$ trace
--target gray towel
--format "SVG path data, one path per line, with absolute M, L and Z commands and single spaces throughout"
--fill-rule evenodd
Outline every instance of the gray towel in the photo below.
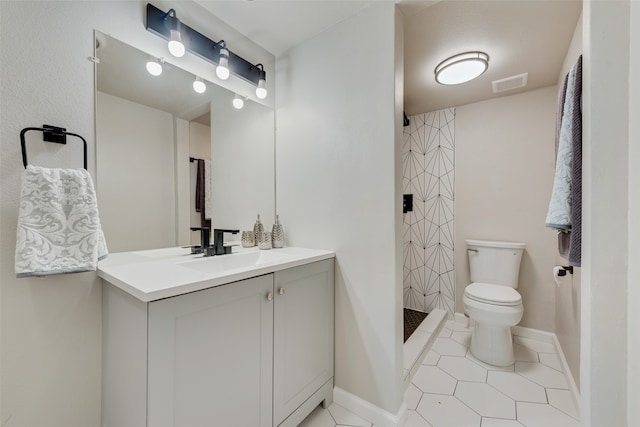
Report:
M 573 154 L 572 161 L 572 186 L 571 190 L 572 210 L 572 217 L 571 240 L 569 256 L 569 265 L 579 267 L 581 266 L 582 196 L 582 107 L 582 56 L 580 56 L 576 65 L 576 74 L 574 84 L 574 108 L 571 120 L 573 120 L 572 147 Z
M 567 72 L 564 79 L 563 84 L 560 88 L 558 96 L 558 106 L 556 118 L 555 148 L 555 155 L 557 160 L 560 136 L 560 131 L 562 123 L 565 102 L 569 75 Z M 571 235 L 571 231 L 558 231 L 558 249 L 560 256 L 568 260 L 569 259 Z
M 551 197 L 548 211 L 545 223 L 547 227 L 562 231 L 570 231 L 572 224 L 571 212 L 572 208 L 571 190 L 572 182 L 572 162 L 573 152 L 572 148 L 573 120 L 574 110 L 580 107 L 574 105 L 575 96 L 574 98 L 575 78 L 577 67 L 574 65 L 571 69 L 568 77 L 566 98 L 563 109 L 556 160 L 556 167 Z

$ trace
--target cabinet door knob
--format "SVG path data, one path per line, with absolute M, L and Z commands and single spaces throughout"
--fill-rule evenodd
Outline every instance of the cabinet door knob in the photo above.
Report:
M 270 301 L 274 300 L 273 299 L 273 293 L 269 292 L 267 296 L 267 300 Z
M 282 286 L 279 290 L 279 294 L 282 295 L 286 294 L 285 293 L 285 290 Z

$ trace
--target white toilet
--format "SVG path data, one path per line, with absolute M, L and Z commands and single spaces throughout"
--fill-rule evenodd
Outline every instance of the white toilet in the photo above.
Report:
M 525 247 L 524 243 L 471 240 L 466 240 L 470 271 L 471 284 L 465 288 L 463 299 L 464 309 L 472 321 L 473 328 L 470 351 L 477 358 L 486 363 L 497 366 L 507 366 L 514 363 L 513 342 L 510 328 L 518 324 L 523 317 L 523 308 L 521 296 L 517 291 L 519 270 L 522 256 Z

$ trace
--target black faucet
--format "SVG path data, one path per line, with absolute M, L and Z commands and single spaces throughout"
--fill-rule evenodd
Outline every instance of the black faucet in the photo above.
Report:
M 210 245 L 210 227 L 190 227 L 191 231 L 201 231 L 201 243 L 200 247 L 196 246 L 191 246 L 191 254 L 197 254 L 205 252 Z
M 240 231 L 236 229 L 214 229 L 214 241 L 213 246 L 205 250 L 205 256 L 231 254 L 232 246 L 224 246 L 223 236 L 225 232 L 226 233 L 236 234 Z

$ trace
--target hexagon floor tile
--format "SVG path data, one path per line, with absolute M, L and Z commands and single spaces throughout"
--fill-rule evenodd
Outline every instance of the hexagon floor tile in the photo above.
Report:
M 514 341 L 515 364 L 505 367 L 496 367 L 480 361 L 468 351 L 470 330 L 466 325 L 448 321 L 444 327 L 448 330 L 437 338 L 405 395 L 405 400 L 409 409 L 408 427 L 442 427 L 579 427 L 579 417 L 570 387 L 570 382 L 563 370 L 562 360 L 556 353 L 553 343 L 515 336 Z
M 487 374 L 487 370 L 481 367 L 465 357 L 449 356 L 441 356 L 437 364 L 438 367 L 451 376 L 459 380 L 475 382 L 486 382 Z
M 539 363 L 525 362 L 516 362 L 515 367 L 515 372 L 544 387 L 563 389 L 568 389 L 568 383 L 564 374 Z
M 488 417 L 511 419 L 516 419 L 516 410 L 515 401 L 501 393 L 486 383 L 461 382 L 458 383 L 454 396 L 476 412 L 483 416 Z
M 528 427 L 579 427 L 579 422 L 563 412 L 549 405 L 523 402 L 517 402 L 518 420 Z
M 468 351 L 468 338 L 470 330 L 465 324 L 449 321 L 444 325 L 448 331 L 436 339 L 432 349 L 426 356 L 405 392 L 405 402 L 408 409 L 406 427 L 579 427 L 579 415 L 570 386 L 570 382 L 563 370 L 562 360 L 557 354 L 552 343 L 514 336 L 515 364 L 507 367 L 494 367 L 478 360 Z M 334 403 L 328 410 L 317 407 L 299 427 L 339 427 L 348 426 L 377 427 L 361 417 Z
M 371 423 L 367 421 L 337 404 L 333 403 L 328 409 L 323 409 L 320 405 L 301 423 L 299 427 L 335 427 L 344 425 L 362 427 L 374 427 Z
M 525 427 L 521 423 L 515 420 L 499 419 L 495 418 L 483 417 L 481 426 L 484 427 Z
M 436 366 L 425 365 L 421 365 L 412 380 L 412 383 L 420 390 L 424 393 L 445 394 L 453 395 L 456 385 L 456 379 L 452 377 Z
M 467 347 L 455 341 L 450 338 L 438 338 L 435 342 L 432 349 L 439 354 L 443 355 L 458 356 L 464 356 L 467 352 Z
M 544 387 L 533 382 L 514 372 L 510 372 L 490 371 L 487 378 L 487 383 L 499 391 L 515 400 L 520 401 L 539 403 L 547 403 L 547 398 Z
M 430 423 L 433 427 L 474 426 L 480 426 L 481 419 L 479 415 L 455 397 L 451 396 L 431 394 L 425 393 L 418 406 L 417 412 Z

